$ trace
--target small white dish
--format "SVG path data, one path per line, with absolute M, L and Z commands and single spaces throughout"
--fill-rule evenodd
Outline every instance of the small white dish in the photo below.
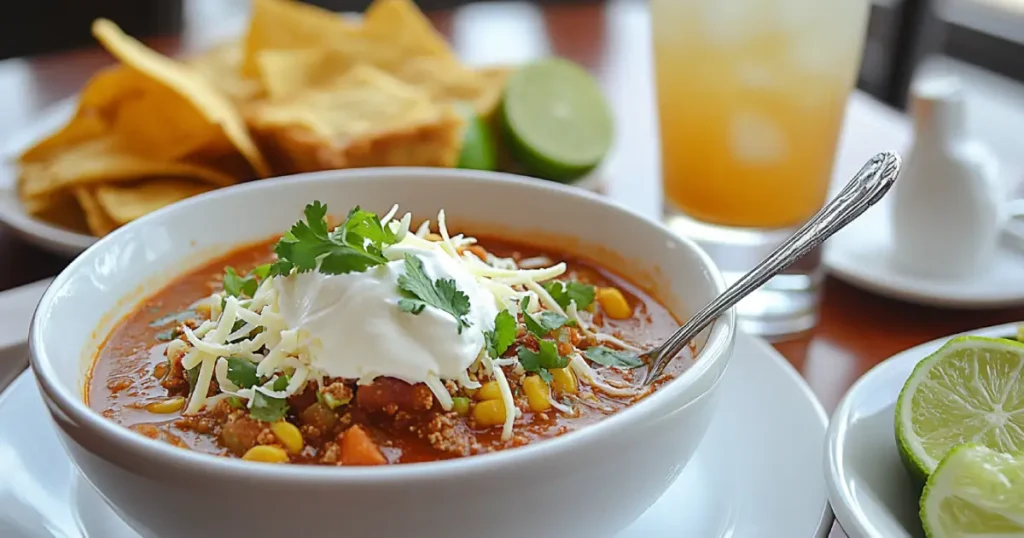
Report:
M 895 439 L 894 410 L 899 393 L 917 363 L 957 335 L 952 335 L 911 348 L 892 357 L 873 368 L 854 385 L 840 403 L 833 416 L 827 434 L 825 458 L 825 472 L 831 503 L 840 524 L 850 538 L 924 538 L 918 515 L 920 488 L 905 469 L 900 459 Z M 969 331 L 963 334 L 993 337 L 1008 337 L 1016 334 L 1016 323 Z
M 808 464 L 820 455 L 826 420 L 821 406 L 793 368 L 765 342 L 745 335 L 737 336 L 735 357 L 722 382 L 722 400 L 718 414 L 699 450 L 679 478 L 658 501 L 617 538 L 638 538 L 657 536 L 755 538 L 771 537 L 824 538 L 832 525 L 832 515 L 827 504 L 824 478 L 818 466 Z M 61 447 L 30 372 L 26 372 L 0 396 L 0 536 L 86 538 L 138 538 L 77 472 Z
M 824 252 L 824 263 L 833 275 L 853 285 L 880 295 L 908 302 L 937 307 L 972 309 L 996 308 L 1024 304 L 1024 251 L 1013 246 L 1009 240 L 1000 242 L 992 260 L 984 269 L 964 278 L 944 278 L 910 273 L 894 260 L 893 251 L 895 247 L 891 229 L 892 197 L 884 199 L 843 230 L 838 233 L 828 242 Z

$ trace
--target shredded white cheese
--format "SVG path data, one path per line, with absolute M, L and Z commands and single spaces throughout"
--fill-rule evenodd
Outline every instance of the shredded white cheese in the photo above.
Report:
M 319 339 L 313 337 L 301 326 L 289 327 L 281 313 L 278 290 L 273 280 L 288 277 L 268 277 L 259 284 L 254 297 L 241 299 L 219 292 L 200 302 L 209 305 L 211 318 L 194 329 L 183 328 L 184 340 L 174 340 L 166 345 L 167 356 L 181 356 L 181 366 L 187 370 L 198 369 L 185 413 L 194 414 L 229 397 L 241 398 L 250 409 L 258 393 L 269 398 L 285 399 L 300 391 L 313 379 L 322 387 L 326 375 L 310 360 L 324 349 Z M 584 334 L 599 342 L 606 342 L 622 349 L 638 350 L 615 336 L 595 332 L 573 302 L 564 310 L 540 284 L 565 274 L 566 263 L 551 264 L 551 260 L 543 256 L 525 259 L 518 265 L 513 258 L 503 258 L 488 254 L 486 263 L 470 252 L 458 253 L 461 249 L 476 244 L 476 238 L 449 234 L 444 210 L 437 214 L 439 242 L 428 241 L 426 237 L 431 234 L 430 220 L 425 221 L 411 234 L 412 215 L 408 212 L 396 220 L 399 209 L 396 204 L 379 221 L 389 228 L 401 244 L 419 248 L 438 248 L 464 267 L 478 285 L 492 295 L 498 307 L 518 316 L 522 299 L 530 297 L 530 312 L 546 309 L 571 319 Z M 522 414 L 516 406 L 511 387 L 502 368 L 507 366 L 519 374 L 525 373 L 517 357 L 490 358 L 485 347 L 470 367 L 452 378 L 442 378 L 431 370 L 422 381 L 431 391 L 443 410 L 451 410 L 454 403 L 445 383 L 450 380 L 467 389 L 479 389 L 485 380 L 492 379 L 497 383 L 505 409 L 501 438 L 506 441 L 512 438 L 514 421 Z M 613 396 L 635 396 L 637 391 L 603 380 L 577 352 L 570 359 L 570 368 L 597 390 Z M 258 378 L 267 380 L 260 385 L 247 388 L 238 386 L 228 378 L 230 357 L 253 362 Z M 579 414 L 579 409 L 552 400 L 552 408 L 567 415 Z M 369 384 L 377 377 L 369 366 L 357 383 Z M 289 379 L 286 387 L 274 389 L 275 381 L 285 376 Z M 214 378 L 219 388 L 219 394 L 207 397 Z

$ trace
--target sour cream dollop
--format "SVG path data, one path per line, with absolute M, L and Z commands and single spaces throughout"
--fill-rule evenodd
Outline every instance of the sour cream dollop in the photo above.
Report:
M 368 381 L 381 376 L 393 377 L 410 383 L 427 382 L 431 374 L 443 380 L 459 378 L 478 357 L 485 344 L 484 332 L 493 330 L 498 307 L 494 295 L 482 287 L 472 273 L 438 246 L 400 243 L 384 250 L 389 262 L 360 273 L 328 275 L 313 271 L 275 280 L 280 314 L 289 328 L 299 330 L 310 342 L 310 366 L 328 376 Z M 422 262 L 424 271 L 431 280 L 454 279 L 457 288 L 469 298 L 470 310 L 465 318 L 469 325 L 459 333 L 457 320 L 447 312 L 429 305 L 419 314 L 403 312 L 397 304 L 402 297 L 397 279 L 405 273 L 405 253 L 416 255 Z

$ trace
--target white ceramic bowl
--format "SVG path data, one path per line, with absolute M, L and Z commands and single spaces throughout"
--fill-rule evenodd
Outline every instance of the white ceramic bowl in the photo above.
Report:
M 431 218 L 444 207 L 451 228 L 476 232 L 497 232 L 511 240 L 552 245 L 555 249 L 586 254 L 648 288 L 681 319 L 725 289 L 722 280 L 709 258 L 691 242 L 676 237 L 665 228 L 597 196 L 579 190 L 508 175 L 452 170 L 391 168 L 319 173 L 251 183 L 212 192 L 155 212 L 102 239 L 70 264 L 45 293 L 35 314 L 30 339 L 34 371 L 65 448 L 81 472 L 121 516 L 143 536 L 179 536 L 192 531 L 204 536 L 278 537 L 283 536 L 607 536 L 628 525 L 648 508 L 679 474 L 699 444 L 713 415 L 719 381 L 731 354 L 736 324 L 732 311 L 702 336 L 702 349 L 695 363 L 678 379 L 627 410 L 571 434 L 518 449 L 448 461 L 369 468 L 255 464 L 176 448 L 138 435 L 102 417 L 83 403 L 84 380 L 96 349 L 116 323 L 142 299 L 170 279 L 228 249 L 284 231 L 299 217 L 305 204 L 318 198 L 340 215 L 354 205 L 382 213 L 396 202 L 419 218 Z

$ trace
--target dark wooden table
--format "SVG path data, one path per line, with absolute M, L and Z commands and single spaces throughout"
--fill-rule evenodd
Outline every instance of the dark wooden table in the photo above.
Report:
M 599 77 L 615 107 L 621 136 L 609 179 L 611 196 L 657 188 L 658 169 L 654 125 L 647 19 L 643 3 L 625 0 L 599 5 L 565 6 L 541 8 L 525 3 L 478 4 L 431 16 L 438 28 L 450 37 L 462 56 L 473 62 L 520 61 L 537 55 L 554 54 L 568 57 L 588 67 Z M 905 304 L 875 296 L 829 277 L 825 285 L 820 325 L 805 337 L 775 345 L 804 376 L 830 412 L 854 380 L 882 360 L 906 348 L 951 333 L 1024 319 L 1024 308 L 976 312 L 934 309 Z M 0 61 L 0 142 L 30 124 L 48 105 L 74 94 L 95 70 L 112 62 L 111 58 L 99 48 L 26 59 Z M 200 49 L 224 37 L 238 34 L 245 24 L 245 6 L 239 2 L 188 2 L 183 35 L 148 41 L 162 52 L 174 54 Z M 69 260 L 43 252 L 0 229 L 0 291 L 57 274 Z M 832 536 L 843 536 L 839 529 Z

